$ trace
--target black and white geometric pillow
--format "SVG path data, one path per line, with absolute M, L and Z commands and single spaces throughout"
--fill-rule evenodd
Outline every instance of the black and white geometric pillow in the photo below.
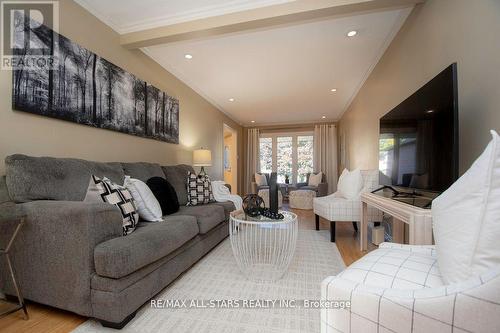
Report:
M 133 232 L 135 229 L 139 220 L 139 216 L 132 196 L 128 189 L 124 187 L 114 183 L 106 177 L 102 179 L 93 175 L 92 177 L 93 181 L 102 200 L 107 203 L 114 205 L 119 208 L 122 214 L 123 222 L 123 235 L 127 235 Z
M 206 175 L 201 175 L 197 176 L 195 173 L 188 172 L 187 185 L 188 200 L 187 205 L 189 206 L 193 206 L 205 204 L 215 201 L 213 196 L 210 178 Z

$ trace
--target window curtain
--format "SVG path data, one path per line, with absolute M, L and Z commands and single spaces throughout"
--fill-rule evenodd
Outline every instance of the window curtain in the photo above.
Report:
M 315 172 L 322 172 L 326 175 L 326 179 L 328 184 L 328 194 L 335 192 L 337 187 L 337 177 L 338 173 L 337 168 L 337 131 L 335 125 L 327 124 L 315 125 L 314 132 L 314 166 Z
M 247 139 L 247 147 L 246 166 L 245 171 L 246 169 L 246 193 L 252 193 L 251 185 L 254 175 L 259 169 L 259 130 L 260 129 L 254 128 L 248 130 Z

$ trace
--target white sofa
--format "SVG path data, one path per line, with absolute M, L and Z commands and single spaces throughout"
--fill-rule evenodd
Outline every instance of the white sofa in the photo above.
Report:
M 500 267 L 462 282 L 445 285 L 442 279 L 437 262 L 435 246 L 414 246 L 389 243 L 382 243 L 378 249 L 369 253 L 338 275 L 329 277 L 321 283 L 321 300 L 345 300 L 350 302 L 350 308 L 340 309 L 321 309 L 321 333 L 353 332 L 424 332 L 428 333 L 437 332 L 500 332 Z
M 359 197 L 355 200 L 350 200 L 342 197 L 338 191 L 330 195 L 322 197 L 317 197 L 313 199 L 313 205 L 316 221 L 316 230 L 319 230 L 319 217 L 322 217 L 330 222 L 331 241 L 335 243 L 335 222 L 352 222 L 355 230 L 357 231 L 357 222 L 359 222 L 361 217 L 361 201 Z M 359 195 L 364 192 L 369 192 L 379 187 L 379 170 L 361 170 L 361 174 L 363 178 L 363 187 Z M 378 222 L 382 220 L 382 212 L 372 207 L 368 207 L 368 222 Z

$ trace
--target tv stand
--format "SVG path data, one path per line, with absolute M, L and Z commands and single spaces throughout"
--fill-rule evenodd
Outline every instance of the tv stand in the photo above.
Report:
M 375 193 L 385 189 L 388 189 L 392 191 L 394 196 L 401 195 L 399 194 L 403 193 L 397 190 L 393 187 L 388 185 L 385 185 L 372 191 L 371 192 L 371 193 Z
M 362 206 L 362 210 L 360 228 L 360 246 L 362 251 L 367 250 L 367 234 L 368 218 L 367 211 L 368 205 L 378 209 L 393 217 L 393 241 L 400 244 L 404 243 L 404 224 L 408 225 L 409 244 L 414 245 L 430 245 L 433 243 L 432 234 L 432 219 L 431 210 L 417 207 L 397 200 L 394 198 L 386 197 L 368 192 L 361 195 Z

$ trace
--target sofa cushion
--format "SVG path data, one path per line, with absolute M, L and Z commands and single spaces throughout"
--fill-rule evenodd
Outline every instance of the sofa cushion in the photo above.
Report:
M 492 139 L 484 151 L 464 174 L 448 189 L 432 202 L 433 230 L 440 268 L 445 281 L 450 284 L 463 281 L 471 277 L 480 275 L 500 265 L 500 138 L 495 131 L 491 131 Z
M 418 290 L 428 288 L 437 288 L 444 285 L 439 266 L 436 251 L 433 246 L 412 246 L 390 243 L 381 243 L 377 249 L 367 254 L 352 264 L 342 272 L 336 275 L 337 277 L 355 282 L 363 286 L 404 290 Z
M 169 182 L 174 188 L 177 194 L 178 200 L 180 205 L 187 205 L 187 184 L 188 172 L 193 172 L 194 174 L 194 169 L 188 165 L 180 164 L 182 165 L 170 166 L 164 166 L 162 167 L 165 174 L 166 178 Z
M 109 240 L 98 245 L 94 251 L 94 260 L 96 273 L 101 276 L 118 279 L 123 277 L 137 270 L 162 258 L 172 252 L 197 235 L 199 230 L 196 220 L 193 216 L 169 216 L 164 218 L 164 222 L 152 223 L 143 223 L 130 235 L 126 237 L 121 237 Z
M 122 167 L 123 167 L 124 173 L 132 178 L 138 179 L 146 183 L 150 178 L 157 177 L 165 178 L 165 175 L 160 165 L 155 163 L 139 162 L 134 163 L 121 163 Z
M 0 204 L 7 203 L 5 202 L 10 202 L 11 200 L 7 189 L 6 178 L 5 176 L 0 176 Z
M 212 204 L 208 205 L 194 206 L 181 206 L 178 212 L 170 216 L 181 215 L 185 215 L 197 217 L 196 218 L 199 228 L 199 234 L 205 234 L 220 223 L 225 221 L 225 215 L 223 206 Z
M 227 202 L 215 202 L 208 204 L 211 205 L 215 205 L 223 207 L 226 221 L 230 221 L 229 220 L 230 213 L 236 209 L 234 203 L 230 201 L 225 201 Z
M 101 178 L 106 177 L 118 184 L 123 184 L 124 178 L 124 173 L 120 163 L 106 163 L 87 161 L 78 159 L 43 157 L 33 157 L 18 154 L 9 156 L 5 159 L 6 169 L 6 180 L 9 193 L 12 200 L 19 203 L 40 200 L 81 201 L 84 199 L 91 175 L 97 176 Z

